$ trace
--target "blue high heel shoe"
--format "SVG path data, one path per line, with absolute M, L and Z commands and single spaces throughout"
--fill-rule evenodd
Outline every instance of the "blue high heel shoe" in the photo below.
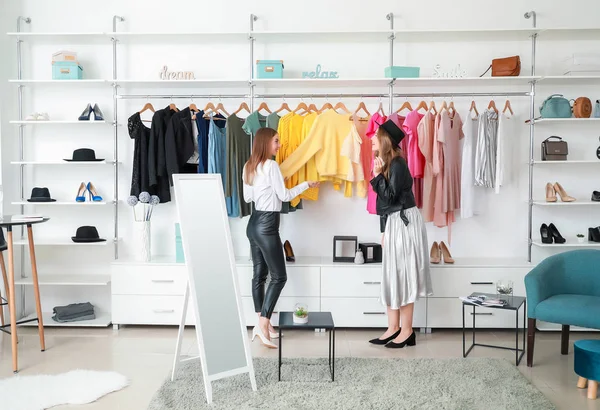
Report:
M 92 109 L 92 110 L 94 113 L 94 117 L 96 121 L 104 121 L 104 117 L 102 112 L 96 103 Z
M 93 110 L 91 104 L 88 104 L 86 108 L 79 117 L 78 120 L 81 121 L 88 121 L 90 118 L 90 114 L 91 114 Z
M 89 197 L 91 202 L 92 201 L 98 202 L 103 200 L 102 196 L 97 195 L 97 193 L 96 189 L 92 183 L 90 182 L 88 182 L 87 186 L 87 190 L 89 193 Z
M 85 194 L 86 190 L 87 190 L 86 186 L 83 182 L 81 183 L 76 196 L 76 202 L 85 202 L 86 199 Z

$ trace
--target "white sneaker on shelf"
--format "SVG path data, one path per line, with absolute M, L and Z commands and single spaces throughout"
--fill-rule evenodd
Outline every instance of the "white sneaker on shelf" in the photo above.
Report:
M 39 113 L 37 117 L 37 120 L 49 121 L 50 119 L 48 113 L 44 112 L 43 113 Z
M 29 115 L 24 119 L 27 121 L 33 121 L 38 119 L 39 113 L 35 112 Z

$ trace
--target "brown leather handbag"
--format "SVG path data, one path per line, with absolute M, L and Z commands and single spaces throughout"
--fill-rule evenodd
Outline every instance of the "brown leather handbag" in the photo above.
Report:
M 592 111 L 592 104 L 590 99 L 586 97 L 580 97 L 575 100 L 573 107 L 573 113 L 576 118 L 590 118 Z
M 542 142 L 541 147 L 541 157 L 542 161 L 563 161 L 567 160 L 568 152 L 568 143 L 562 140 L 562 138 L 557 136 L 551 136 Z
M 483 77 L 491 68 L 492 72 L 492 77 L 513 76 L 519 76 L 521 69 L 521 62 L 519 56 L 513 56 L 509 57 L 497 59 L 493 59 L 491 64 L 486 71 L 479 77 Z

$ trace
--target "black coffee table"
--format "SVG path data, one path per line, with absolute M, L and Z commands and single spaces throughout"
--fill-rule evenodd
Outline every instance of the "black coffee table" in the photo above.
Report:
M 332 381 L 334 381 L 335 369 L 335 327 L 331 312 L 311 312 L 308 316 L 308 323 L 304 324 L 297 324 L 293 322 L 293 312 L 280 312 L 279 317 L 279 345 L 278 380 L 281 381 L 282 351 L 283 340 L 282 335 L 282 330 L 307 330 L 324 329 L 329 330 L 329 365 Z
M 471 304 L 463 301 L 462 305 L 463 357 L 467 356 L 475 346 L 480 346 L 515 351 L 516 365 L 518 366 L 525 352 L 526 318 L 526 298 L 517 296 L 499 296 L 495 294 L 479 293 L 473 293 L 469 296 L 477 296 L 481 295 L 485 296 L 489 299 L 499 299 L 506 300 L 508 304 L 501 306 L 488 306 Z M 515 311 L 515 340 L 516 344 L 514 348 L 476 343 L 475 338 L 476 329 L 475 320 L 477 315 L 485 315 L 486 313 L 476 313 L 476 307 L 483 308 L 506 310 Z M 465 330 L 465 306 L 472 306 L 472 316 L 473 324 L 472 345 L 466 351 Z M 523 348 L 519 350 L 519 310 L 523 305 L 523 339 L 522 344 Z M 487 313 L 489 316 L 493 313 Z

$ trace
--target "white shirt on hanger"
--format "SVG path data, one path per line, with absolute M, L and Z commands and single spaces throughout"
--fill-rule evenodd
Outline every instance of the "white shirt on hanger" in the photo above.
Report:
M 474 209 L 475 195 L 476 190 L 475 183 L 475 167 L 476 141 L 478 126 L 478 116 L 473 117 L 474 113 L 470 112 L 464 117 L 463 130 L 464 134 L 462 152 L 461 177 L 461 206 L 460 210 L 462 219 L 473 217 L 475 213 Z
M 513 116 L 508 112 L 504 112 L 499 116 L 499 120 L 497 142 L 496 167 L 495 190 L 496 194 L 500 193 L 500 187 L 509 181 L 509 175 L 510 167 L 507 167 L 507 159 L 509 158 L 507 150 L 507 139 L 510 135 L 512 126 L 515 123 L 512 120 Z
M 303 182 L 290 190 L 285 187 L 284 180 L 277 162 L 272 160 L 268 160 L 257 166 L 252 185 L 245 184 L 245 177 L 246 171 L 244 166 L 243 177 L 243 191 L 244 199 L 246 203 L 254 202 L 256 211 L 280 212 L 282 208 L 282 202 L 288 202 L 309 188 L 308 182 Z

